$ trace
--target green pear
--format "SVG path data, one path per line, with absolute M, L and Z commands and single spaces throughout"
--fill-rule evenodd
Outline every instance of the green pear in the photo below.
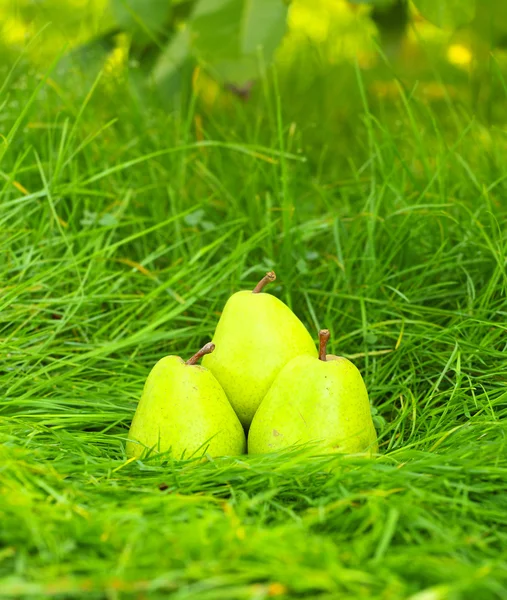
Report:
M 241 291 L 232 295 L 227 302 L 217 326 L 213 339 L 217 348 L 216 352 L 204 358 L 203 363 L 215 376 L 223 387 L 230 402 L 244 427 L 248 428 L 257 409 L 279 371 L 292 359 L 301 355 L 316 357 L 317 353 L 312 338 L 302 323 L 287 305 L 274 296 L 262 292 L 265 285 L 275 280 L 276 276 L 274 272 L 268 272 L 252 291 Z
M 196 364 L 201 357 L 214 351 L 214 344 L 209 343 L 186 362 L 176 356 L 167 356 L 158 361 L 149 374 L 129 432 L 126 450 L 129 457 L 141 457 L 147 449 L 159 452 L 171 451 L 175 458 L 187 457 L 207 451 L 210 456 L 237 455 L 245 452 L 246 444 L 244 431 L 220 384 L 209 370 Z
M 248 436 L 248 452 L 253 454 L 273 452 L 297 444 L 316 442 L 319 451 L 345 453 L 378 453 L 377 438 L 371 415 L 367 390 L 359 370 L 346 358 L 326 354 L 326 345 L 329 338 L 329 331 L 323 330 L 319 333 L 320 341 L 320 350 L 318 359 L 307 355 L 296 357 L 282 369 L 260 405 L 253 419 Z

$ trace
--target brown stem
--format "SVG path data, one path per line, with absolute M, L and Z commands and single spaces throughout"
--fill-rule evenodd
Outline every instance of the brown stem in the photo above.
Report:
M 327 350 L 326 346 L 330 338 L 330 333 L 328 329 L 324 329 L 319 331 L 319 360 L 326 361 Z
M 209 342 L 202 347 L 198 352 L 185 362 L 188 365 L 195 365 L 204 355 L 212 353 L 215 349 L 215 343 Z
M 274 271 L 270 271 L 263 277 L 255 287 L 253 290 L 253 293 L 260 293 L 267 284 L 272 282 L 276 280 L 276 275 Z

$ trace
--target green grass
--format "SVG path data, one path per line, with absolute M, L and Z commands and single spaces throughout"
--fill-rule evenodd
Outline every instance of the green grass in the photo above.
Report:
M 333 98 L 339 98 L 340 85 L 323 77 L 292 103 L 293 80 L 287 76 L 261 85 L 250 103 L 229 99 L 229 114 L 192 99 L 179 116 L 137 104 L 120 85 L 113 95 L 100 83 L 88 99 L 47 83 L 35 94 L 39 79 L 24 67 L 5 83 L 0 127 L 4 142 L 0 167 L 0 598 L 163 598 L 186 599 L 345 598 L 439 600 L 506 598 L 507 580 L 507 426 L 507 307 L 506 152 L 504 126 L 485 128 L 460 101 L 421 102 L 414 89 L 401 89 L 397 100 L 379 100 L 371 95 L 364 75 L 349 76 L 351 95 L 359 100 L 333 112 Z M 330 351 L 351 357 L 366 377 L 382 452 L 373 462 L 351 457 L 310 457 L 306 448 L 271 456 L 189 462 L 126 461 L 125 439 L 145 378 L 156 360 L 167 353 L 191 356 L 212 334 L 220 311 L 231 292 L 250 287 L 272 266 L 279 277 L 271 291 L 293 308 L 315 336 L 320 326 L 331 329 Z M 202 119 L 203 135 L 196 131 L 196 114 Z M 305 118 L 307 114 L 320 114 L 320 123 Z

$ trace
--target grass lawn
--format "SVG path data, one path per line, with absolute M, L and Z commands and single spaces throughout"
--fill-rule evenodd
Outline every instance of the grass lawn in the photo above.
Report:
M 224 93 L 211 109 L 200 97 L 192 97 L 178 114 L 138 102 L 120 81 L 112 92 L 102 81 L 86 95 L 41 78 L 23 64 L 5 80 L 0 99 L 0 305 L 0 598 L 192 599 L 345 598 L 435 600 L 507 598 L 507 335 L 507 195 L 505 122 L 486 126 L 459 96 L 448 94 L 434 102 L 396 84 L 391 98 L 373 94 L 361 70 L 350 67 L 345 91 L 340 81 L 323 76 L 298 87 L 296 75 L 265 79 L 248 103 Z M 221 309 L 232 291 L 251 288 L 269 267 L 279 276 L 270 291 L 291 305 L 315 337 L 322 326 L 331 329 L 330 352 L 350 357 L 365 375 L 382 452 L 374 461 L 340 456 L 310 457 L 306 448 L 270 456 L 181 462 L 127 461 L 124 442 L 146 376 L 155 362 L 166 353 L 189 357 L 211 337 Z M 492 107 L 501 113 L 505 92 Z

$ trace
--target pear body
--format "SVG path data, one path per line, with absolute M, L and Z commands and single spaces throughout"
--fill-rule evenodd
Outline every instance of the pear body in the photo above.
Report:
M 223 387 L 230 402 L 244 427 L 248 427 L 257 409 L 279 371 L 292 359 L 301 355 L 318 356 L 312 338 L 302 323 L 286 304 L 270 294 L 241 291 L 232 295 L 227 302 L 217 326 L 213 339 L 216 346 L 215 351 L 203 358 L 202 364 L 212 372 Z
M 256 413 L 250 428 L 248 438 L 248 451 L 253 454 L 273 452 L 295 444 L 317 441 L 319 451 L 345 453 L 376 453 L 378 449 L 376 432 L 373 424 L 366 387 L 358 369 L 347 358 L 328 356 L 326 362 L 307 356 L 301 356 L 294 359 L 281 370 Z
M 148 376 L 144 389 L 130 428 L 126 450 L 129 457 L 140 456 L 148 449 L 152 449 L 156 452 L 164 452 L 171 450 L 174 458 L 189 457 L 196 453 L 206 452 L 212 456 L 244 454 L 246 446 L 244 431 L 221 386 L 209 370 L 198 365 L 187 365 L 180 357 L 168 356 L 157 362 Z

